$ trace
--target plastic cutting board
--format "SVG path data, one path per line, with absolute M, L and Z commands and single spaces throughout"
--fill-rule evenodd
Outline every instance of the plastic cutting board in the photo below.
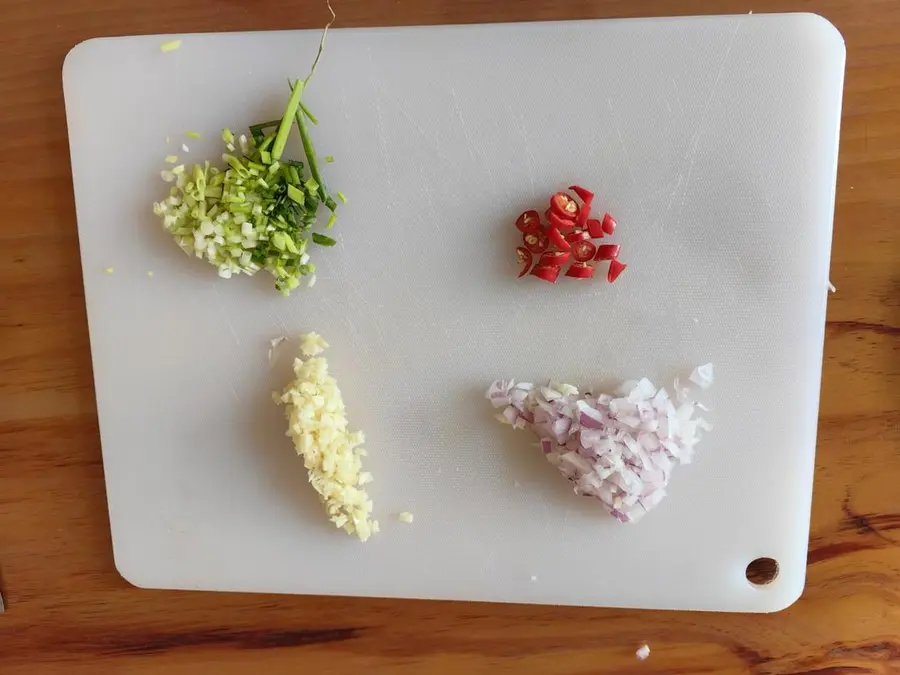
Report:
M 305 100 L 321 121 L 313 133 L 331 186 L 350 196 L 335 230 L 338 246 L 315 252 L 320 271 L 316 287 L 283 300 L 262 275 L 221 280 L 210 265 L 182 255 L 150 210 L 167 191 L 158 174 L 170 152 L 188 160 L 219 157 L 221 127 L 239 128 L 282 114 L 289 77 L 305 76 L 319 38 L 319 31 L 186 35 L 179 50 L 163 54 L 158 46 L 175 35 L 90 40 L 72 49 L 63 70 L 82 261 L 115 561 L 124 578 L 142 587 L 745 611 L 774 611 L 796 600 L 804 585 L 845 50 L 840 34 L 821 17 L 799 14 L 493 25 L 334 30 Z M 576 497 L 524 434 L 497 424 L 482 392 L 497 377 L 594 385 L 647 376 L 660 386 L 706 362 L 714 362 L 718 379 L 706 398 L 714 430 L 699 444 L 696 464 L 676 469 L 665 501 L 636 526 L 620 526 L 590 500 Z M 325 521 L 269 393 L 287 382 L 292 344 L 283 345 L 276 365 L 266 361 L 271 337 L 320 331 L 333 345 L 327 355 L 344 393 L 352 426 L 367 431 L 371 490 L 383 531 L 364 545 L 336 531 Z M 595 189 L 599 207 L 615 214 L 627 270 L 617 283 L 516 280 L 514 217 L 574 181 Z M 747 564 L 760 556 L 779 563 L 776 581 L 759 588 L 744 578 Z M 396 522 L 400 510 L 415 514 L 412 526 Z

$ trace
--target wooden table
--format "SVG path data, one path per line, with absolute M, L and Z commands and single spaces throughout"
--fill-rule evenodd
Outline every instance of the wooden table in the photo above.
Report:
M 729 0 L 715 3 L 698 0 L 555 0 L 334 0 L 341 25 L 444 23 L 735 12 L 817 11 L 836 24 L 847 40 L 848 59 L 831 279 L 839 290 L 830 299 L 807 588 L 799 603 L 777 615 L 744 616 L 452 603 L 140 591 L 118 577 L 112 560 L 78 251 L 60 76 L 63 57 L 74 44 L 89 37 L 120 34 L 318 27 L 326 15 L 319 0 L 5 0 L 0 28 L 0 134 L 7 146 L 0 159 L 0 193 L 5 215 L 0 226 L 0 574 L 8 611 L 0 617 L 0 674 L 67 673 L 200 674 L 275 673 L 585 674 L 592 673 L 900 673 L 900 258 L 900 3 L 896 0 Z M 647 662 L 637 662 L 634 651 L 646 640 L 653 650 Z

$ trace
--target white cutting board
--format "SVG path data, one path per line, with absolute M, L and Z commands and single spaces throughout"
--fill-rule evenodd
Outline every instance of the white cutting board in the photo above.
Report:
M 305 101 L 321 120 L 313 133 L 319 153 L 337 158 L 323 169 L 330 185 L 351 197 L 334 231 L 340 245 L 315 253 L 321 271 L 315 288 L 281 299 L 267 277 L 218 279 L 212 266 L 183 256 L 150 211 L 167 189 L 157 176 L 166 153 L 179 154 L 186 130 L 203 132 L 201 141 L 188 140 L 191 160 L 220 155 L 219 132 L 279 116 L 286 101 L 286 78 L 306 75 L 319 31 L 187 35 L 179 51 L 160 53 L 166 35 L 90 40 L 66 57 L 64 79 L 82 260 L 115 559 L 122 576 L 141 587 L 430 598 L 690 609 L 767 611 L 785 607 L 802 592 L 807 545 L 844 59 L 844 43 L 832 25 L 811 14 L 333 31 Z M 706 361 L 716 364 L 717 382 L 706 399 L 715 428 L 698 447 L 697 464 L 675 470 L 667 500 L 636 526 L 619 525 L 590 500 L 576 497 L 524 434 L 499 425 L 482 393 L 497 376 L 591 384 L 647 376 L 660 385 Z M 266 361 L 270 337 L 319 330 L 333 345 L 327 355 L 344 393 L 352 426 L 367 431 L 371 490 L 383 531 L 365 545 L 329 527 L 311 491 L 269 393 L 287 382 L 291 345 L 272 369 Z M 565 280 L 556 286 L 514 276 L 515 216 L 573 181 L 591 187 L 620 223 L 616 237 L 629 268 L 616 284 Z M 760 555 L 777 559 L 781 574 L 764 589 L 749 585 L 744 567 Z M 400 511 L 415 513 L 412 526 L 396 522 Z

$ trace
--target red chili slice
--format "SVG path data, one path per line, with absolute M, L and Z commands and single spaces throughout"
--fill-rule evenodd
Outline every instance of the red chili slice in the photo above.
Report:
M 523 235 L 524 246 L 530 253 L 539 254 L 545 251 L 549 246 L 549 240 L 546 234 L 539 232 L 534 233 L 528 233 Z
M 608 271 L 607 279 L 609 283 L 613 283 L 626 268 L 628 266 L 614 259 L 610 263 Z
M 551 197 L 550 204 L 552 211 L 564 218 L 574 220 L 578 213 L 579 208 L 576 202 L 567 194 L 563 192 L 558 192 Z
M 601 221 L 597 219 L 589 219 L 586 221 L 586 225 L 591 238 L 598 239 L 603 238 L 604 234 Z
M 530 233 L 537 232 L 540 228 L 540 217 L 537 211 L 533 210 L 528 210 L 521 214 L 516 221 L 515 224 L 518 230 L 524 233 Z
M 559 249 L 567 252 L 571 247 L 569 243 L 565 239 L 558 229 L 551 227 L 548 232 L 549 242 Z
M 617 224 L 616 220 L 608 213 L 605 213 L 602 223 L 602 228 L 605 233 L 611 235 L 616 228 Z
M 557 265 L 536 265 L 531 272 L 530 274 L 550 283 L 555 283 L 561 271 L 561 267 Z
M 531 267 L 533 259 L 532 253 L 523 247 L 516 247 L 517 261 L 521 268 L 520 272 L 518 275 L 519 278 L 523 277 L 528 272 Z
M 583 263 L 593 259 L 594 255 L 596 252 L 596 247 L 591 241 L 581 241 L 574 244 L 572 250 L 572 255 L 576 261 Z
M 594 198 L 594 193 L 580 186 L 576 185 L 573 185 L 568 188 L 573 191 L 585 204 L 589 204 Z
M 572 220 L 567 218 L 563 218 L 554 212 L 550 211 L 549 218 L 550 227 L 559 229 L 561 231 L 568 231 L 574 228 L 576 223 Z
M 594 260 L 600 261 L 617 259 L 621 248 L 619 244 L 608 244 L 604 245 L 597 246 L 597 252 L 594 258 Z
M 568 242 L 572 244 L 582 241 L 586 241 L 590 239 L 590 235 L 586 232 L 582 230 L 575 230 L 575 231 L 568 233 L 565 237 Z
M 575 222 L 576 227 L 580 228 L 584 228 L 590 214 L 591 208 L 591 201 L 586 201 L 581 207 L 577 216 Z
M 571 265 L 567 271 L 565 276 L 580 279 L 587 279 L 593 276 L 595 268 L 582 262 L 576 262 Z
M 541 256 L 537 264 L 542 266 L 549 265 L 561 266 L 568 262 L 570 257 L 570 253 L 566 251 L 547 251 L 541 255 Z

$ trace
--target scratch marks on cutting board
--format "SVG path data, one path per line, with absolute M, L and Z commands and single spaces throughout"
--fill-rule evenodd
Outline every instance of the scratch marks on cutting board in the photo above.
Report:
M 469 131 L 468 125 L 463 114 L 456 88 L 451 85 L 449 88 L 454 111 L 460 123 L 463 134 L 466 140 L 466 146 L 472 159 L 477 161 L 480 166 L 483 166 L 492 182 L 494 181 L 494 176 L 490 166 L 490 162 L 486 162 L 476 143 L 474 143 Z
M 242 400 L 235 389 L 233 384 L 229 378 L 228 382 L 228 386 L 234 398 L 236 403 L 242 404 Z
M 390 158 L 392 154 L 388 149 L 384 123 L 383 100 L 382 94 L 383 84 L 374 59 L 371 48 L 368 48 L 368 55 L 371 71 L 371 80 L 374 91 L 372 98 L 375 106 L 375 131 L 381 150 L 380 155 L 385 171 L 385 179 L 387 183 L 387 195 L 393 194 L 393 173 Z M 385 208 L 390 209 L 391 204 L 389 199 L 385 203 Z
M 241 341 L 228 315 L 227 309 L 222 299 L 218 289 L 218 281 L 213 283 L 213 288 L 216 299 L 218 309 L 224 318 L 227 325 L 233 337 L 234 341 L 237 346 L 241 346 Z
M 705 102 L 697 125 L 697 129 L 692 137 L 681 163 L 682 167 L 679 173 L 679 186 L 684 178 L 679 211 L 683 211 L 692 178 L 698 148 L 708 129 L 709 114 L 713 103 L 720 88 L 722 78 L 730 56 L 740 31 L 747 19 L 742 16 L 734 19 L 735 26 L 727 42 L 720 61 L 716 76 L 710 89 Z
M 450 92 L 454 110 L 461 124 L 463 134 L 466 140 L 466 146 L 472 159 L 476 159 L 473 143 L 468 131 L 467 125 L 463 116 L 459 103 L 458 95 L 455 88 L 451 85 Z
M 639 195 L 637 203 L 643 221 L 647 223 L 647 216 L 645 198 L 641 193 L 636 191 L 637 182 L 635 178 L 629 153 L 626 148 L 620 122 L 611 98 L 607 96 L 607 105 L 609 112 L 609 117 L 613 124 L 614 129 L 616 133 L 619 145 L 621 158 L 630 179 L 633 194 Z
M 271 318 L 277 322 L 281 328 L 281 335 L 286 337 L 290 337 L 288 328 L 281 314 L 269 309 L 269 313 Z
M 537 200 L 539 196 L 537 191 L 536 182 L 537 161 L 534 155 L 532 145 L 529 138 L 523 114 L 516 114 L 509 102 L 504 99 L 503 104 L 507 112 L 508 117 L 515 122 L 518 131 L 522 139 L 522 147 L 529 160 L 529 178 L 533 199 Z

